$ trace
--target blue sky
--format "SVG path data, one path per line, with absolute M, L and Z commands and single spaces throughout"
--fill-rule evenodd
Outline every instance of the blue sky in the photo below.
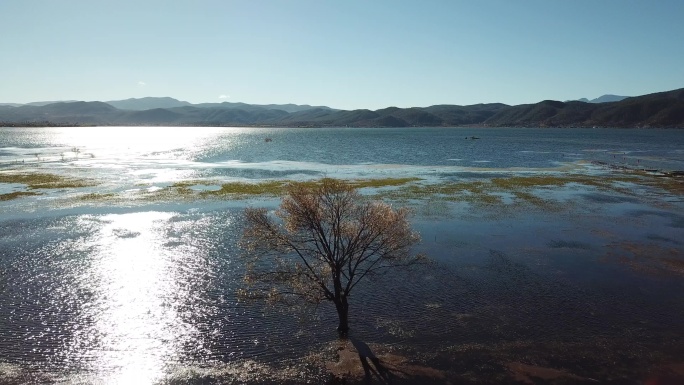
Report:
M 110 100 L 149 96 L 168 96 L 193 102 L 291 103 L 325 105 L 348 109 L 501 102 L 509 104 L 533 103 L 545 99 L 566 100 L 605 94 L 634 95 L 684 88 L 684 1 L 588 0 L 562 0 L 326 1 L 318 0 L 284 1 L 224 1 L 4 0 L 0 2 L 0 102 L 25 102 L 47 100 Z

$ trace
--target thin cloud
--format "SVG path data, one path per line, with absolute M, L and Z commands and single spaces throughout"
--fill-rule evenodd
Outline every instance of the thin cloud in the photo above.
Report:
M 230 95 L 229 95 L 221 94 L 223 95 L 219 95 L 218 98 L 221 99 L 225 99 L 230 98 Z
M 138 81 L 137 85 L 138 84 L 140 86 L 144 86 L 148 85 L 146 83 L 142 81 Z

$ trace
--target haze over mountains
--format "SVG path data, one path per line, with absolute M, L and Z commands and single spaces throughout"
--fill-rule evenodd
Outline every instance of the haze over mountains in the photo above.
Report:
M 189 106 L 203 108 L 230 108 L 247 110 L 274 109 L 281 110 L 287 112 L 296 112 L 316 108 L 334 110 L 329 107 L 323 106 L 316 106 L 289 104 L 277 105 L 279 104 L 258 105 L 239 103 L 224 102 L 220 103 L 204 103 L 194 104 L 168 97 L 146 97 L 144 98 L 132 98 L 124 100 L 108 101 L 106 103 L 123 110 L 133 110 L 138 111 L 159 108 L 172 108 Z
M 577 99 L 576 101 L 578 101 L 590 103 L 600 103 L 615 102 L 623 100 L 629 97 L 627 96 L 622 96 L 610 94 L 607 94 L 600 97 L 590 100 L 586 98 Z
M 309 126 L 315 127 L 338 126 L 365 127 L 452 126 L 481 126 L 504 127 L 508 126 L 545 127 L 645 127 L 684 128 L 684 88 L 635 97 L 608 95 L 589 101 L 569 101 L 565 102 L 546 100 L 538 103 L 513 106 L 497 103 L 464 106 L 450 105 L 436 105 L 428 107 L 399 108 L 391 107 L 373 111 L 364 109 L 356 110 L 337 110 L 328 107 L 290 104 L 278 105 L 259 105 L 227 102 L 193 104 L 171 98 L 147 98 L 100 102 L 69 101 L 65 102 L 39 102 L 22 105 L 14 104 L 0 105 L 0 126 L 83 125 L 95 126 L 100 125 L 237 126 L 279 126 L 286 127 Z

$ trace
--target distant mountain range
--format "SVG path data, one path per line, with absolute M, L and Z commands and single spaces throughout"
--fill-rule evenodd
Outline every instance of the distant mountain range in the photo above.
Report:
M 586 98 L 582 98 L 575 101 L 579 101 L 589 103 L 599 103 L 616 102 L 628 98 L 628 96 L 623 96 L 608 94 L 607 94 L 600 97 L 590 100 Z
M 47 101 L 33 102 L 24 104 L 14 103 L 0 103 L 0 106 L 12 106 L 16 107 L 25 105 L 30 106 L 44 106 L 50 104 L 68 102 L 76 102 L 76 100 L 63 100 L 59 101 Z
M 221 102 L 223 103 L 204 103 L 194 104 L 168 97 L 146 97 L 144 98 L 132 98 L 124 100 L 109 101 L 105 102 L 121 110 L 131 110 L 138 111 L 161 108 L 163 109 L 189 106 L 201 108 L 234 109 L 241 109 L 247 111 L 254 111 L 267 109 L 272 109 L 284 111 L 289 113 L 303 111 L 316 108 L 335 110 L 329 107 L 323 106 L 297 105 L 295 104 L 276 104 L 260 105 L 241 103 Z
M 22 105 L 12 104 L 0 105 L 0 126 L 41 126 L 60 125 L 95 126 L 100 125 L 143 126 L 147 125 L 170 126 L 250 126 L 311 127 L 347 126 L 354 127 L 467 126 L 498 127 L 645 127 L 684 128 L 684 89 L 633 97 L 606 95 L 591 101 L 569 101 L 565 102 L 546 100 L 538 103 L 512 106 L 498 103 L 463 106 L 453 105 L 436 105 L 428 107 L 399 108 L 393 107 L 377 110 L 338 110 L 323 106 L 295 105 L 259 105 L 240 103 L 211 103 L 193 104 L 171 98 L 147 98 L 102 102 L 71 101 L 67 102 L 41 102 Z

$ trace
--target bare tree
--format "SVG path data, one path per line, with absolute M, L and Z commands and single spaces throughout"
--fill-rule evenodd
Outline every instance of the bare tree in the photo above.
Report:
M 316 184 L 294 183 L 289 188 L 274 216 L 270 216 L 266 209 L 248 208 L 245 212 L 247 223 L 241 243 L 248 261 L 245 279 L 248 288 L 241 291 L 243 295 L 269 299 L 274 301 L 303 300 L 313 302 L 330 301 L 335 305 L 339 319 L 338 331 L 342 336 L 348 332 L 349 296 L 353 289 L 365 278 L 390 267 L 411 265 L 422 260 L 422 256 L 410 254 L 410 247 L 420 239 L 418 234 L 411 229 L 406 208 L 394 209 L 384 202 L 365 199 L 348 183 L 327 178 Z

